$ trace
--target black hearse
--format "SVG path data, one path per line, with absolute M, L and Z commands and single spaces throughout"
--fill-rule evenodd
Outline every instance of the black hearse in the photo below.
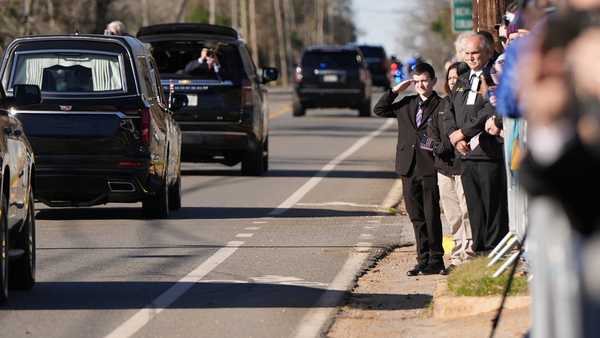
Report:
M 6 49 L 0 72 L 1 80 L 9 97 L 14 95 L 16 85 L 23 84 L 38 86 L 41 91 L 41 103 L 13 111 L 22 123 L 36 155 L 37 167 L 35 182 L 37 199 L 50 206 L 88 206 L 112 202 L 132 203 L 142 201 L 144 214 L 150 217 L 166 217 L 170 210 L 179 209 L 181 204 L 180 151 L 181 136 L 161 86 L 157 68 L 152 56 L 140 41 L 132 37 L 89 35 L 64 35 L 16 38 Z

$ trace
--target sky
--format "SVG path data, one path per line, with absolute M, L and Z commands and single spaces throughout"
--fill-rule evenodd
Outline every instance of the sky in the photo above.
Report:
M 388 55 L 394 54 L 402 58 L 410 56 L 409 53 L 403 52 L 401 46 L 398 45 L 397 38 L 402 32 L 403 26 L 401 20 L 402 15 L 410 13 L 410 10 L 415 7 L 415 0 L 353 0 L 353 4 L 354 14 L 359 32 L 365 33 L 358 36 L 358 42 L 384 46 Z

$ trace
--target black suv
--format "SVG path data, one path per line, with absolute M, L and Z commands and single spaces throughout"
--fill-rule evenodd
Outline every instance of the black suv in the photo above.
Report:
M 172 93 L 186 94 L 187 106 L 176 113 L 174 117 L 178 122 L 182 131 L 182 157 L 184 161 L 199 162 L 217 162 L 232 166 L 241 162 L 241 170 L 244 175 L 261 175 L 268 170 L 269 152 L 268 112 L 265 83 L 278 79 L 278 71 L 274 68 L 264 68 L 259 76 L 245 44 L 233 28 L 215 25 L 187 23 L 177 24 L 173 23 L 148 26 L 140 29 L 137 36 L 141 41 L 149 44 L 161 75 L 163 88 Z
M 14 40 L 6 49 L 1 69 L 1 79 L 9 97 L 14 96 L 19 84 L 33 85 L 41 90 L 41 102 L 13 111 L 22 123 L 36 155 L 35 197 L 49 206 L 88 206 L 112 202 L 132 203 L 142 201 L 144 214 L 150 217 L 166 217 L 170 211 L 181 207 L 180 150 L 181 135 L 166 101 L 153 57 L 140 41 L 132 37 L 90 35 L 29 36 Z
M 342 108 L 351 108 L 359 110 L 359 116 L 371 116 L 371 96 L 372 92 L 371 77 L 362 53 L 356 47 L 348 46 L 325 46 L 323 47 L 311 47 L 303 52 L 300 63 L 296 70 L 295 79 L 295 95 L 293 105 L 293 116 L 305 116 L 307 108 L 333 107 Z
M 372 81 L 374 86 L 383 87 L 386 89 L 390 89 L 390 82 L 388 76 L 388 61 L 385 50 L 382 46 L 359 45 L 358 47 L 363 54 L 368 65 L 368 67 L 372 77 Z

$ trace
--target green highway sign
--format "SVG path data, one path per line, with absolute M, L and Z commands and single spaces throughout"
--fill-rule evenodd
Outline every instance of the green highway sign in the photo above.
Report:
M 473 21 L 472 17 L 473 13 L 473 7 L 472 0 L 452 0 L 453 28 L 454 32 L 473 31 Z

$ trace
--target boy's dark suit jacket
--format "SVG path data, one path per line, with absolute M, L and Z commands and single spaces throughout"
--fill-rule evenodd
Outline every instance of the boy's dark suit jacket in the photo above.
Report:
M 431 176 L 436 175 L 433 156 L 432 152 L 420 148 L 420 138 L 427 137 L 427 126 L 431 119 L 433 112 L 443 108 L 442 100 L 435 91 L 425 102 L 424 101 L 422 123 L 417 129 L 416 124 L 416 115 L 420 99 L 418 95 L 406 96 L 394 104 L 394 101 L 398 95 L 394 93 L 390 90 L 380 98 L 374 108 L 374 113 L 379 116 L 384 117 L 396 117 L 398 121 L 398 140 L 396 156 L 396 172 L 401 176 L 413 175 L 420 176 Z

